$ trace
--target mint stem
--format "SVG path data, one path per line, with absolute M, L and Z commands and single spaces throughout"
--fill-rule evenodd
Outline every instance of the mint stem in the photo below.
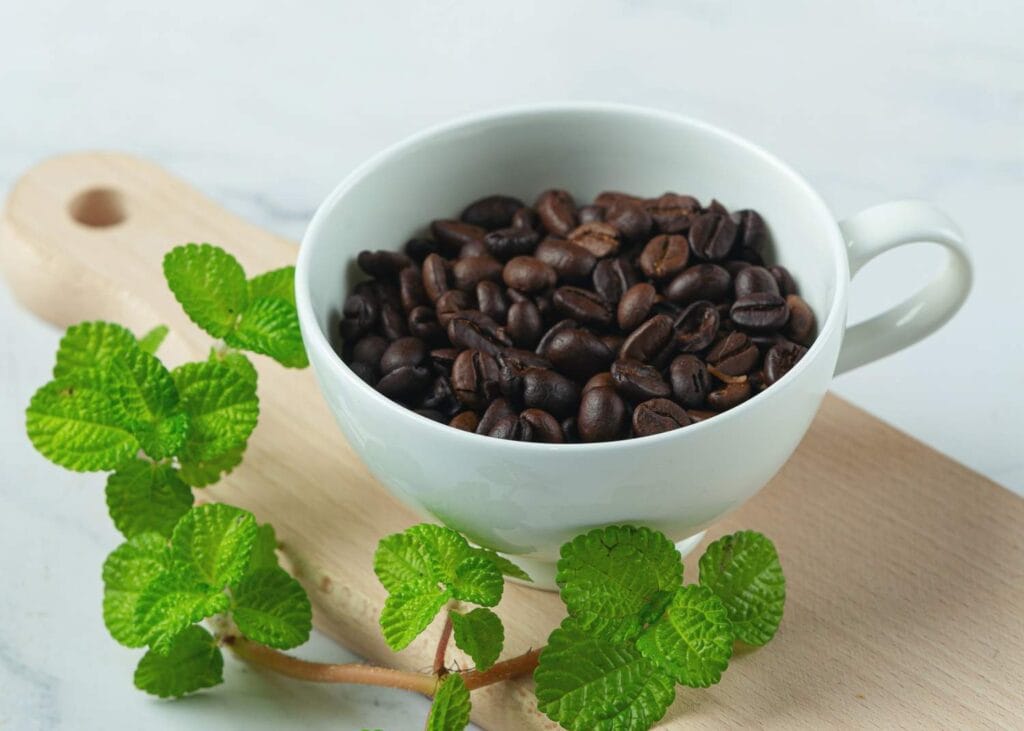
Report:
M 447 673 L 445 662 L 446 649 L 452 632 L 452 623 L 450 613 L 446 613 L 445 621 L 438 643 L 433 664 L 433 674 L 440 677 Z

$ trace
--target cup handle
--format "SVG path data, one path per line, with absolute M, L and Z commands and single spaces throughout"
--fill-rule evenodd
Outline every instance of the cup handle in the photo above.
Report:
M 839 356 L 835 374 L 839 374 L 883 357 L 919 341 L 946 323 L 963 304 L 971 287 L 972 269 L 962 234 L 957 225 L 943 213 L 930 204 L 907 200 L 887 203 L 868 208 L 838 224 L 846 241 L 851 279 L 870 260 L 889 250 L 909 243 L 932 242 L 945 246 L 948 254 L 946 267 L 926 286 L 901 303 L 878 315 L 848 328 Z

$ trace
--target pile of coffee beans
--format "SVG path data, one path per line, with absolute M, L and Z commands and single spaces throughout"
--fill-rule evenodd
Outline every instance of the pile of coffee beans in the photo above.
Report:
M 360 377 L 383 394 L 424 416 L 460 429 L 505 439 L 542 442 L 594 442 L 647 436 L 687 426 L 734 407 L 782 378 L 803 356 L 815 335 L 815 317 L 786 268 L 767 265 L 761 256 L 769 233 L 756 210 L 729 211 L 714 199 L 706 208 L 692 196 L 669 193 L 650 200 L 618 192 L 602 192 L 591 204 L 579 206 L 566 190 L 547 190 L 530 207 L 512 196 L 492 195 L 470 204 L 457 219 L 432 220 L 429 236 L 410 239 L 403 251 L 362 251 L 357 264 L 369 276 L 345 300 L 340 326 L 343 359 Z

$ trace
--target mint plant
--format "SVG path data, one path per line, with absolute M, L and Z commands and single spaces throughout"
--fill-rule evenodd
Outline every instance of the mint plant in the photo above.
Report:
M 281 652 L 306 642 L 312 629 L 310 602 L 304 588 L 279 565 L 274 529 L 243 509 L 224 504 L 196 504 L 194 491 L 215 483 L 240 464 L 259 415 L 258 373 L 244 351 L 265 355 L 290 368 L 307 366 L 295 309 L 292 266 L 249 277 L 232 255 L 210 244 L 188 244 L 169 251 L 163 265 L 166 282 L 190 319 L 216 340 L 206 359 L 168 369 L 156 355 L 169 329 L 161 324 L 139 337 L 114 322 L 83 322 L 68 329 L 58 348 L 52 379 L 34 394 L 26 411 L 26 431 L 36 450 L 55 463 L 70 470 L 107 472 L 106 501 L 111 519 L 125 539 L 103 562 L 103 619 L 112 637 L 126 647 L 147 649 L 135 671 L 135 686 L 158 697 L 177 697 L 222 683 L 225 646 L 243 660 L 295 679 L 390 686 L 434 696 L 426 728 L 435 731 L 462 729 L 469 723 L 472 690 L 533 672 L 539 710 L 566 729 L 648 729 L 662 717 L 675 697 L 676 684 L 702 688 L 720 681 L 736 642 L 765 645 L 778 629 L 785 599 L 785 582 L 774 545 L 763 535 L 745 530 L 713 542 L 700 560 L 699 583 L 686 585 L 679 553 L 664 535 L 642 527 L 614 526 L 592 530 L 563 546 L 556 579 L 568 614 L 543 648 L 501 661 L 505 630 L 494 608 L 502 598 L 506 576 L 529 581 L 522 569 L 493 551 L 473 545 L 449 528 L 424 523 L 380 540 L 372 568 L 388 593 L 379 624 L 388 647 L 400 652 L 443 614 L 443 625 L 431 672 L 408 672 L 364 665 L 309 662 Z M 445 656 L 450 640 L 473 661 L 473 669 L 449 669 Z

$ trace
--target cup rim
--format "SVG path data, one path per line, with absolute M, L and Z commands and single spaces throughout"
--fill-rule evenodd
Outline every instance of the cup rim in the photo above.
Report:
M 348 387 L 358 389 L 398 419 L 411 419 L 424 429 L 439 430 L 436 435 L 464 442 L 467 447 L 487 445 L 491 449 L 510 450 L 521 453 L 554 451 L 580 455 L 586 452 L 635 449 L 680 439 L 699 431 L 726 426 L 768 399 L 782 397 L 824 351 L 836 330 L 845 327 L 844 307 L 849 283 L 849 263 L 838 223 L 822 197 L 800 174 L 773 153 L 737 134 L 698 119 L 664 110 L 636 105 L 586 101 L 518 105 L 486 110 L 462 116 L 430 126 L 380 150 L 348 173 L 317 208 L 301 240 L 295 275 L 296 304 L 304 341 L 312 363 L 327 363 L 331 373 Z M 555 444 L 498 439 L 454 428 L 423 416 L 386 397 L 357 376 L 339 356 L 321 328 L 314 312 L 309 283 L 313 253 L 318 241 L 324 241 L 323 230 L 329 215 L 352 187 L 394 157 L 434 139 L 497 120 L 535 117 L 582 112 L 649 118 L 692 128 L 717 137 L 763 159 L 804 193 L 811 208 L 831 222 L 834 233 L 829 243 L 834 265 L 835 289 L 830 306 L 816 338 L 802 359 L 776 383 L 742 403 L 711 418 L 660 434 L 604 442 Z

